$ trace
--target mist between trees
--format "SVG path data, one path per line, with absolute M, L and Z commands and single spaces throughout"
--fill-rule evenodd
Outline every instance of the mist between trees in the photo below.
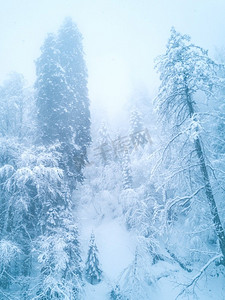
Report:
M 36 80 L 33 88 L 25 87 L 24 78 L 19 74 L 12 74 L 0 88 L 0 300 L 91 300 L 95 299 L 128 300 L 152 300 L 196 299 L 224 299 L 225 291 L 225 208 L 225 58 L 218 62 L 209 57 L 207 51 L 193 44 L 189 36 L 181 34 L 172 27 L 165 52 L 156 59 L 156 66 L 160 79 L 160 85 L 154 102 L 146 92 L 139 92 L 131 99 L 127 109 L 129 116 L 129 125 L 125 125 L 122 132 L 126 130 L 129 134 L 112 139 L 109 128 L 103 123 L 100 128 L 96 117 L 91 118 L 88 90 L 88 75 L 82 43 L 82 36 L 72 18 L 66 18 L 56 34 L 48 34 L 41 48 L 40 56 L 36 61 Z
M 128 151 L 129 152 L 134 150 L 137 151 L 139 147 L 143 147 L 147 144 L 151 145 L 153 142 L 147 128 L 144 129 L 133 133 L 126 136 L 118 136 L 118 138 L 114 139 L 109 138 L 109 141 L 101 144 L 97 147 L 93 149 L 94 154 L 94 157 L 100 157 L 104 163 L 106 163 L 110 157 L 116 160 L 117 159 L 121 158 L 124 152 Z M 89 161 L 91 162 L 88 162 L 87 166 L 94 164 L 94 161 Z

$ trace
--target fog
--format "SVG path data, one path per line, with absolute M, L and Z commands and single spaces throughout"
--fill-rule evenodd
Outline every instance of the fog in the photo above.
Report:
M 103 0 L 47 0 L 13 0 L 5 1 L 1 0 L 0 23 L 1 21 L 0 38 L 1 49 L 0 62 L 1 66 L 0 81 L 2 82 L 10 72 L 14 71 L 22 73 L 30 85 L 35 81 L 35 60 L 40 54 L 40 48 L 48 32 L 56 32 L 66 16 L 71 16 L 78 26 L 82 34 L 89 76 L 89 94 L 93 108 L 100 107 L 108 113 L 111 117 L 122 113 L 123 104 L 132 97 L 135 90 L 145 88 L 153 98 L 157 87 L 158 77 L 154 70 L 154 58 L 158 55 L 163 53 L 169 34 L 172 25 L 179 31 L 191 35 L 193 42 L 209 50 L 210 56 L 214 55 L 216 49 L 223 49 L 225 45 L 224 34 L 225 20 L 224 16 L 225 4 L 224 0 Z
M 0 178 L 0 299 L 25 300 L 124 300 L 225 299 L 225 52 L 225 0 L 0 0 Z M 158 56 L 157 73 L 154 66 Z M 190 42 L 185 33 L 191 36 Z

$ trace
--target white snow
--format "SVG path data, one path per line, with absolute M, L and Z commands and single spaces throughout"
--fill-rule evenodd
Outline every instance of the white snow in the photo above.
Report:
M 124 225 L 117 219 L 105 218 L 100 223 L 96 216 L 96 211 L 94 207 L 89 205 L 89 207 L 84 207 L 80 211 L 80 220 L 81 224 L 80 233 L 80 239 L 85 253 L 82 253 L 86 259 L 88 248 L 88 241 L 93 230 L 96 238 L 96 242 L 99 252 L 99 257 L 101 269 L 103 270 L 103 281 L 96 285 L 86 284 L 85 293 L 86 291 L 85 300 L 103 300 L 108 299 L 110 290 L 114 287 L 119 276 L 122 272 L 132 261 L 134 256 L 136 245 L 136 239 L 131 233 L 127 231 Z M 89 218 L 91 214 L 92 218 Z

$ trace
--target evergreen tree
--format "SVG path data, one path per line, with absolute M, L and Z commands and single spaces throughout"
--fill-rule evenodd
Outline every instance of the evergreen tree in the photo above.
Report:
M 133 184 L 132 174 L 131 173 L 130 162 L 128 150 L 125 149 L 123 155 L 121 164 L 122 168 L 123 180 L 123 187 L 124 189 L 128 189 L 132 188 Z
M 87 84 L 87 73 L 82 44 L 82 37 L 77 27 L 70 18 L 67 18 L 58 33 L 57 45 L 59 53 L 59 61 L 61 68 L 65 71 L 64 76 L 66 83 L 66 91 L 63 96 L 64 109 L 68 110 L 67 129 L 65 144 L 62 144 L 64 154 L 66 153 L 65 157 L 67 169 L 67 173 L 70 178 L 75 177 L 78 182 L 83 180 L 82 170 L 87 160 L 87 148 L 90 143 L 90 119 L 89 102 Z
M 29 98 L 26 94 L 24 84 L 25 84 L 24 79 L 22 75 L 17 73 L 12 73 L 0 88 L 0 135 L 4 137 L 24 138 L 24 136 L 28 134 L 28 126 L 29 128 L 34 120 L 29 120 L 31 124 L 29 125 L 26 118 L 26 107 L 32 108 L 30 106 L 31 102 Z M 34 116 L 30 110 L 30 115 Z
M 86 272 L 86 277 L 87 281 L 93 285 L 99 283 L 102 279 L 102 271 L 99 266 L 98 251 L 95 241 L 95 237 L 93 233 L 91 235 L 89 246 L 88 255 L 86 263 L 86 269 L 85 274 Z
M 112 143 L 111 139 L 109 135 L 108 129 L 105 123 L 102 123 L 102 124 L 98 132 L 99 136 L 98 141 L 98 150 L 100 155 L 101 161 L 104 164 L 102 165 L 107 165 L 112 159 L 113 150 L 112 147 Z
M 141 114 L 137 109 L 136 109 L 132 111 L 130 115 L 130 125 L 131 129 L 130 130 L 131 134 L 134 134 L 139 132 L 143 130 L 144 128 L 144 127 Z
M 71 128 L 68 128 L 71 130 L 70 134 L 73 141 L 78 147 L 87 147 L 90 142 L 90 118 L 89 103 L 87 85 L 87 72 L 86 65 L 84 60 L 84 56 L 82 44 L 82 37 L 77 27 L 70 18 L 67 18 L 59 31 L 58 38 L 57 42 L 60 55 L 60 64 L 64 71 L 65 69 L 65 77 L 67 84 L 68 93 L 66 99 L 68 107 L 70 111 L 70 124 Z
M 37 79 L 36 83 L 38 115 L 38 122 L 41 133 L 40 134 L 42 142 L 45 144 L 59 143 L 59 150 L 62 154 L 61 159 L 61 166 L 70 183 L 71 188 L 74 187 L 75 181 L 83 181 L 82 169 L 87 161 L 87 147 L 90 143 L 90 123 L 89 100 L 87 94 L 87 73 L 85 63 L 83 56 L 82 42 L 82 38 L 75 24 L 68 18 L 61 28 L 57 36 L 49 35 L 42 48 L 42 53 L 36 64 L 37 66 Z
M 49 34 L 44 43 L 41 49 L 42 53 L 40 57 L 36 62 L 36 67 L 37 79 L 35 85 L 37 93 L 37 100 L 38 116 L 37 114 L 38 127 L 40 131 L 40 137 L 43 144 L 46 145 L 63 141 L 66 137 L 67 133 L 67 119 L 69 116 L 65 106 L 62 100 L 65 96 L 64 92 L 66 88 L 64 73 L 59 63 L 59 55 L 56 44 L 56 38 L 53 34 Z
M 76 26 L 70 19 L 66 19 L 57 36 L 49 35 L 42 48 L 42 53 L 37 62 L 37 79 L 36 83 L 38 114 L 38 121 L 40 132 L 40 140 L 42 144 L 55 151 L 55 170 L 59 177 L 54 183 L 58 186 L 50 190 L 46 186 L 46 191 L 42 194 L 43 198 L 39 217 L 42 225 L 42 234 L 39 238 L 41 242 L 41 253 L 38 258 L 41 265 L 41 269 L 37 291 L 38 299 L 50 299 L 54 298 L 64 299 L 65 295 L 70 299 L 78 299 L 81 291 L 82 279 L 80 262 L 81 262 L 77 230 L 73 228 L 74 221 L 71 198 L 76 181 L 83 181 L 82 169 L 87 161 L 87 147 L 90 142 L 90 124 L 89 101 L 87 94 L 87 73 L 83 56 L 82 38 Z M 61 256 L 61 264 L 57 263 Z
M 132 111 L 130 117 L 130 136 L 132 144 L 132 147 L 133 145 L 136 149 L 140 144 L 142 147 L 148 142 L 143 134 L 144 128 L 144 126 L 141 113 L 136 109 Z
M 130 105 L 131 110 L 139 110 L 137 111 L 141 114 L 141 118 L 142 118 L 145 125 L 146 123 L 148 127 L 149 126 L 153 127 L 155 122 L 155 116 L 152 103 L 152 99 L 151 98 L 147 87 L 145 86 L 140 86 L 134 90 L 130 100 L 129 102 L 131 106 Z
M 37 116 L 40 146 L 26 146 L 17 142 L 17 138 L 23 137 L 25 132 L 24 125 L 29 127 L 28 120 L 24 112 L 30 105 L 24 102 L 28 99 L 24 92 L 23 79 L 20 75 L 15 75 L 0 88 L 0 100 L 2 104 L 0 111 L 1 120 L 0 159 L 0 208 L 2 212 L 0 220 L 0 297 L 28 299 L 79 299 L 82 288 L 82 279 L 80 249 L 77 230 L 72 212 L 71 192 L 76 180 L 82 181 L 82 169 L 87 159 L 86 149 L 90 141 L 90 130 L 89 101 L 87 97 L 87 75 L 83 56 L 78 54 L 78 47 L 82 53 L 81 37 L 75 25 L 67 35 L 61 32 L 59 36 L 49 35 L 42 48 L 42 53 L 36 64 L 37 68 L 36 93 L 38 111 Z M 73 36 L 73 29 L 79 38 L 66 46 L 67 40 Z M 77 74 L 72 66 L 77 63 L 82 66 Z M 71 48 L 76 47 L 76 51 L 66 51 L 67 46 Z M 76 75 L 71 79 L 72 73 Z
M 121 294 L 120 288 L 119 285 L 116 285 L 114 289 L 113 288 L 110 294 L 110 300 L 122 300 L 123 298 Z

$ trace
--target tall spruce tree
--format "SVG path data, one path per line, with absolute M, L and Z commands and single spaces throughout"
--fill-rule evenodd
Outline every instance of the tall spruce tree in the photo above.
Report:
M 83 55 L 82 41 L 82 37 L 72 19 L 66 19 L 57 36 L 49 35 L 42 48 L 42 53 L 36 64 L 37 66 L 37 79 L 36 83 L 38 115 L 38 122 L 40 130 L 40 137 L 43 144 L 59 143 L 59 150 L 61 153 L 61 166 L 70 182 L 71 189 L 74 186 L 76 181 L 83 181 L 82 169 L 87 161 L 87 147 L 90 143 L 90 120 L 89 103 L 87 85 L 87 72 Z
M 67 128 L 67 136 L 65 141 L 62 145 L 65 158 L 67 162 L 67 173 L 70 178 L 75 177 L 77 181 L 83 181 L 82 170 L 87 160 L 87 147 L 90 143 L 90 119 L 89 102 L 87 84 L 87 72 L 82 44 L 82 37 L 77 27 L 70 18 L 67 18 L 59 31 L 57 42 L 57 46 L 59 51 L 59 62 L 62 69 L 66 73 L 64 73 L 66 85 L 66 92 L 63 101 L 65 103 L 65 107 L 68 113 Z
M 40 219 L 42 223 L 42 234 L 36 242 L 40 249 L 38 260 L 41 265 L 39 280 L 36 291 L 37 299 L 79 299 L 81 290 L 82 281 L 80 261 L 80 254 L 77 229 L 72 226 L 75 222 L 72 212 L 72 191 L 75 187 L 76 182 L 83 180 L 82 170 L 87 160 L 87 147 L 90 142 L 90 124 L 89 101 L 87 94 L 87 73 L 83 56 L 82 43 L 82 38 L 76 26 L 70 19 L 66 19 L 57 36 L 50 34 L 47 38 L 42 48 L 42 53 L 37 62 L 37 79 L 36 83 L 39 133 L 39 142 L 46 147 L 54 150 L 56 160 L 55 167 L 60 173 L 60 182 L 55 182 L 57 186 L 56 191 L 61 191 L 49 197 L 47 193 L 43 194 L 44 198 L 41 206 Z
M 66 82 L 65 84 L 64 72 L 59 63 L 59 55 L 56 44 L 56 38 L 53 34 L 49 34 L 44 43 L 41 49 L 42 53 L 38 60 L 36 62 L 36 67 L 37 79 L 35 85 L 37 93 L 37 105 L 38 111 L 37 118 L 40 138 L 44 146 L 63 141 L 66 136 L 67 130 L 66 123 L 68 116 L 65 105 L 62 100 L 65 96 Z

